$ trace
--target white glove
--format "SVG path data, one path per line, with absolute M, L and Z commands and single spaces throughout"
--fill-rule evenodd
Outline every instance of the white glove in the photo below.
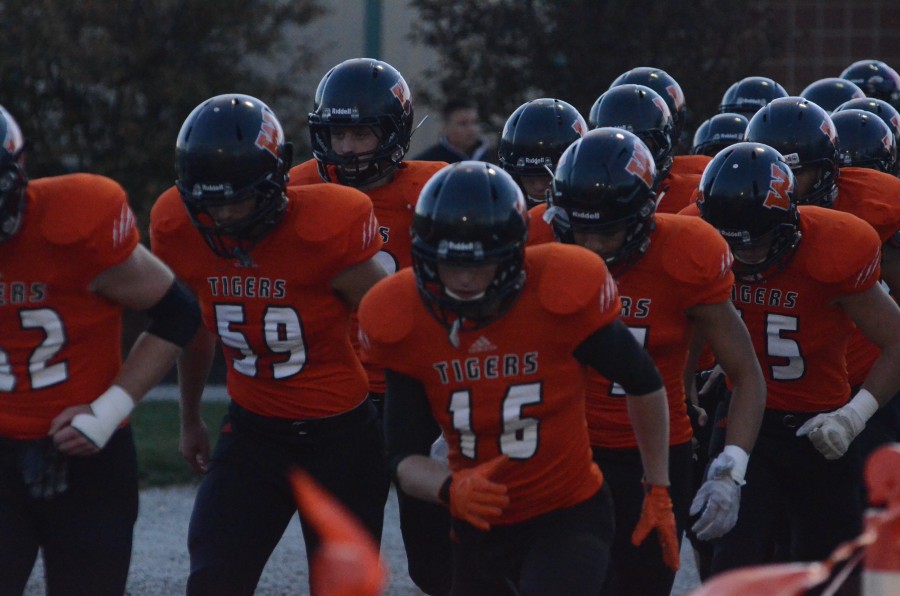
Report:
M 749 456 L 739 447 L 729 444 L 713 462 L 709 469 L 706 480 L 699 490 L 692 503 L 689 511 L 690 515 L 696 515 L 702 511 L 702 515 L 691 528 L 700 540 L 709 540 L 721 537 L 730 531 L 737 522 L 740 503 L 741 487 L 744 483 L 743 478 Z
M 865 427 L 866 421 L 877 411 L 879 406 L 877 401 L 871 393 L 863 389 L 846 405 L 832 412 L 817 415 L 806 422 L 795 432 L 798 437 L 807 436 L 818 451 L 828 460 L 838 459 L 845 454 L 851 443 Z

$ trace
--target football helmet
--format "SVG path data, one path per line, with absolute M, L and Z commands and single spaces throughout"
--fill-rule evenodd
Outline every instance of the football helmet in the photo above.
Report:
M 587 130 L 587 124 L 577 109 L 561 99 L 542 98 L 526 102 L 514 111 L 505 123 L 499 144 L 498 155 L 501 167 L 511 175 L 521 186 L 521 178 L 531 176 L 551 176 L 562 153 L 570 144 L 580 138 Z
M 900 76 L 897 71 L 882 61 L 868 59 L 855 62 L 849 66 L 840 74 L 840 78 L 848 80 L 854 83 L 869 97 L 884 100 L 897 108 L 900 103 Z
M 859 109 L 850 109 L 832 113 L 832 119 L 840 141 L 839 155 L 841 166 L 860 167 L 874 169 L 893 175 L 897 174 L 897 148 L 894 133 L 877 115 Z
M 643 141 L 653 156 L 659 181 L 667 176 L 673 162 L 674 140 L 674 123 L 670 112 L 666 103 L 658 93 L 646 86 L 633 84 L 622 84 L 611 88 L 600 96 L 592 106 L 589 116 L 590 128 L 611 127 L 620 128 L 633 133 Z
M 845 102 L 853 99 L 864 98 L 865 94 L 857 85 L 846 79 L 832 77 L 818 80 L 807 86 L 799 95 L 823 108 L 826 112 L 831 113 L 836 107 Z
M 883 100 L 868 97 L 864 98 L 851 100 L 842 104 L 835 109 L 834 113 L 851 109 L 858 109 L 876 114 L 893 132 L 898 149 L 900 149 L 900 113 L 890 104 Z
M 830 207 L 837 194 L 836 180 L 839 174 L 838 163 L 839 141 L 830 117 L 823 109 L 814 103 L 799 97 L 786 97 L 774 100 L 759 111 L 750 119 L 746 133 L 746 140 L 771 146 L 779 152 L 795 172 L 808 168 L 816 168 L 817 176 L 811 189 L 803 196 L 797 196 L 798 203 Z
M 268 106 L 254 97 L 237 94 L 225 94 L 208 99 L 195 108 L 183 123 L 176 142 L 176 184 L 192 221 L 215 254 L 249 263 L 249 251 L 282 220 L 287 202 L 284 192 L 288 179 L 292 149 L 285 139 L 281 124 Z M 238 209 L 245 204 L 253 205 L 237 220 L 217 221 L 215 215 L 224 207 Z
M 714 156 L 722 149 L 735 143 L 743 141 L 748 122 L 747 118 L 742 115 L 734 113 L 717 114 L 703 122 L 698 128 L 695 133 L 692 145 L 691 154 L 700 155 Z
M 636 67 L 622 74 L 613 81 L 610 88 L 626 84 L 634 84 L 643 85 L 652 89 L 666 102 L 673 119 L 673 127 L 672 138 L 677 145 L 685 125 L 686 113 L 686 102 L 682 89 L 675 79 L 662 69 L 651 67 Z
M 25 204 L 25 193 L 28 180 L 25 168 L 25 141 L 18 124 L 5 108 L 0 106 L 0 170 L 0 242 L 6 241 L 17 232 L 21 225 Z
M 450 331 L 450 341 L 456 345 L 459 329 L 476 329 L 487 325 L 502 316 L 513 304 L 521 292 L 525 278 L 523 262 L 528 229 L 527 207 L 520 188 L 509 174 L 493 164 L 479 161 L 462 161 L 450 165 L 438 171 L 423 187 L 414 212 L 412 228 L 412 265 L 421 299 L 432 315 Z M 440 278 L 438 266 L 443 264 L 458 267 L 475 267 L 491 264 L 497 265 L 496 273 L 486 291 L 476 298 L 462 299 L 449 293 Z
M 609 235 L 626 230 L 624 242 L 615 255 L 604 260 L 616 276 L 635 263 L 647 250 L 654 225 L 656 171 L 652 154 L 638 136 L 619 128 L 604 127 L 592 130 L 568 148 L 559 161 L 554 178 L 552 195 L 547 217 L 559 241 L 570 244 L 575 243 L 575 232 Z
M 367 58 L 356 58 L 342 62 L 328 71 L 317 87 L 313 111 L 307 115 L 313 155 L 318 162 L 319 175 L 327 182 L 332 182 L 331 174 L 335 173 L 340 184 L 363 187 L 391 175 L 399 166 L 409 148 L 413 121 L 413 104 L 409 88 L 405 80 L 395 68 L 383 61 Z M 359 154 L 339 154 L 332 148 L 331 135 L 332 127 L 349 127 L 369 127 L 377 137 L 378 145 L 373 151 Z
M 780 84 L 768 77 L 756 76 L 750 76 L 734 83 L 728 88 L 723 96 L 719 106 L 719 113 L 737 113 L 743 115 L 749 119 L 760 109 L 775 99 L 788 96 L 787 92 Z
M 793 194 L 795 177 L 785 159 L 773 148 L 760 143 L 742 142 L 726 147 L 708 164 L 700 180 L 697 204 L 703 219 L 717 229 L 730 246 L 735 256 L 733 267 L 736 277 L 741 281 L 752 283 L 760 282 L 780 272 L 789 262 L 800 242 L 799 217 Z M 755 249 L 762 254 L 752 262 L 742 261 L 740 257 Z

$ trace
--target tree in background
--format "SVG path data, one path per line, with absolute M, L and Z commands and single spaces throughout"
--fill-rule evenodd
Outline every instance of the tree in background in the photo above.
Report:
M 135 0 L 72 2 L 68 0 L 13 0 L 0 2 L 0 22 L 4 23 L 0 44 L 0 103 L 14 114 L 29 141 L 29 172 L 36 177 L 81 170 L 107 175 L 124 185 L 140 221 L 146 230 L 149 209 L 157 195 L 174 182 L 174 143 L 182 122 L 196 105 L 210 96 L 228 92 L 241 92 L 261 98 L 274 109 L 295 143 L 304 146 L 306 111 L 295 107 L 310 105 L 309 90 L 292 87 L 297 75 L 315 62 L 309 47 L 297 40 L 296 31 L 323 12 L 314 0 Z
M 618 75 L 635 66 L 652 66 L 665 70 L 681 84 L 695 126 L 716 112 L 720 98 L 730 84 L 744 76 L 767 74 L 761 70 L 766 60 L 780 54 L 787 36 L 784 23 L 775 22 L 763 5 L 743 4 L 738 10 L 734 5 L 713 0 L 637 0 L 629 2 L 576 0 L 410 0 L 420 14 L 412 39 L 436 49 L 439 55 L 438 65 L 425 73 L 430 86 L 419 93 L 425 103 L 438 106 L 447 98 L 463 95 L 478 102 L 484 119 L 489 119 L 498 131 L 510 113 L 527 100 L 547 96 L 563 99 L 575 105 L 586 117 L 594 101 Z

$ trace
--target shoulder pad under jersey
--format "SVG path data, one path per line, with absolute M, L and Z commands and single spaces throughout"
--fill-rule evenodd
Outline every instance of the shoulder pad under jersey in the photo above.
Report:
M 411 268 L 406 268 L 378 282 L 364 295 L 358 310 L 360 330 L 365 333 L 369 341 L 384 344 L 393 344 L 399 342 L 411 333 L 414 327 L 415 314 L 422 310 L 414 276 Z
M 117 233 L 124 237 L 135 225 L 134 216 L 129 207 L 124 189 L 112 179 L 97 175 L 80 173 L 32 180 L 29 184 L 29 191 L 37 194 L 42 202 L 41 231 L 48 242 L 60 245 L 79 244 L 103 234 L 108 234 L 111 240 Z
M 666 273 L 672 278 L 680 282 L 693 285 L 708 283 L 726 277 L 731 269 L 732 259 L 727 243 L 715 229 L 699 217 L 659 214 L 657 218 L 658 225 L 664 225 L 670 229 L 661 248 L 665 251 L 662 262 Z M 651 237 L 651 246 L 655 238 Z
M 801 247 L 810 256 L 806 259 L 809 273 L 815 279 L 824 283 L 839 283 L 860 275 L 864 270 L 878 260 L 881 242 L 873 227 L 853 215 L 835 210 L 803 205 L 800 209 L 802 236 Z
M 886 173 L 862 168 L 847 167 L 841 169 L 841 173 L 837 180 L 839 192 L 835 206 L 837 210 L 853 214 L 870 224 L 877 232 L 882 242 L 888 241 L 900 228 L 900 179 Z
M 554 314 L 563 315 L 573 314 L 589 306 L 605 288 L 607 284 L 612 283 L 613 296 L 609 300 L 615 300 L 615 285 L 601 258 L 590 251 L 577 246 L 554 243 L 550 243 L 526 248 L 526 263 L 533 265 L 534 272 L 538 274 L 538 295 L 540 303 L 546 310 Z M 533 283 L 530 279 L 525 283 Z
M 299 235 L 310 242 L 323 242 L 342 234 L 359 220 L 371 218 L 372 204 L 368 196 L 356 189 L 338 184 L 320 183 L 287 188 L 289 200 L 297 202 L 293 209 L 298 212 L 292 221 Z

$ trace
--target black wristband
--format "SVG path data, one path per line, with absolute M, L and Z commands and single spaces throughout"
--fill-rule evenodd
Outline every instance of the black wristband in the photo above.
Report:
M 449 474 L 441 486 L 438 492 L 438 497 L 441 502 L 445 505 L 449 506 L 450 502 L 450 488 L 453 478 L 452 474 Z

